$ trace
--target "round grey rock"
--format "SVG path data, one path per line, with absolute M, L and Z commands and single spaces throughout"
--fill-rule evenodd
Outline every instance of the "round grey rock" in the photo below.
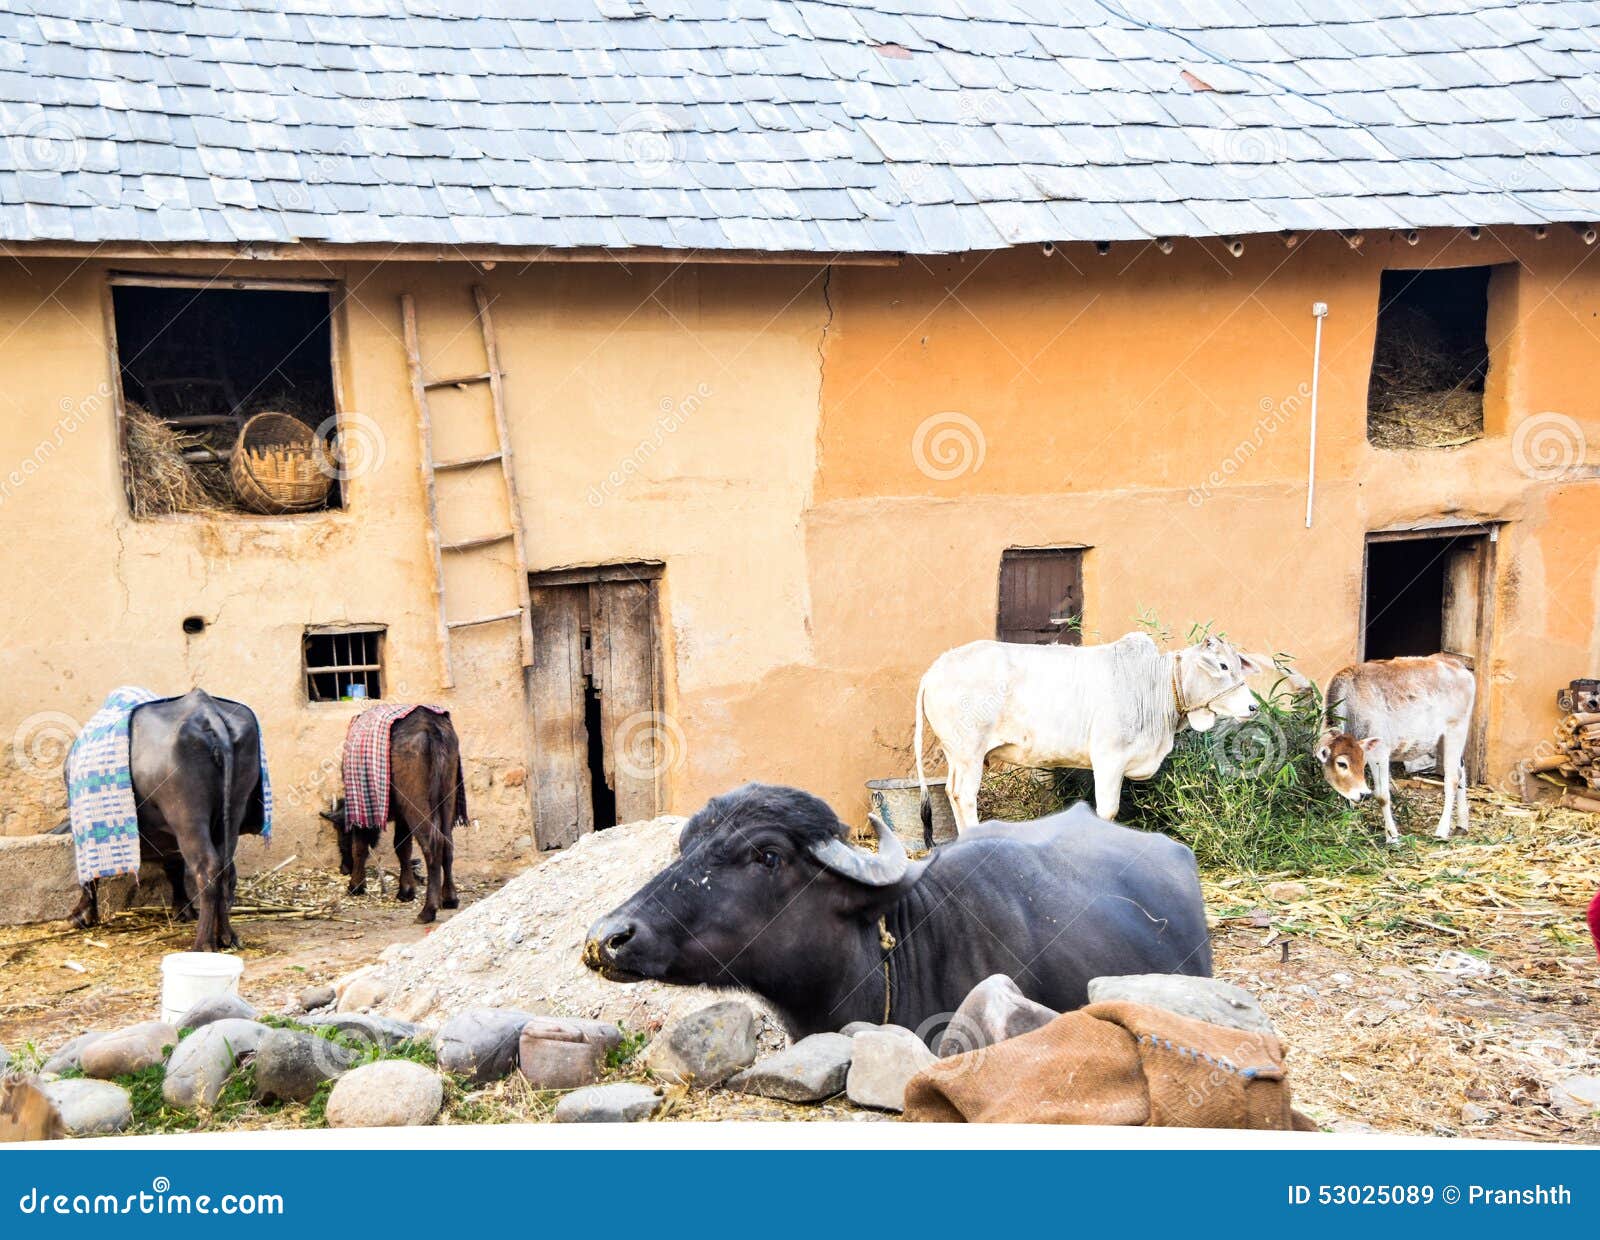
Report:
M 70 1069 L 82 1070 L 81 1058 L 83 1050 L 94 1042 L 106 1036 L 106 1031 L 91 1031 L 80 1035 L 70 1040 L 45 1060 L 40 1069 L 41 1076 L 57 1076 Z
M 565 1095 L 557 1105 L 554 1117 L 557 1123 L 637 1122 L 649 1118 L 662 1106 L 664 1099 L 660 1092 L 647 1086 L 631 1083 L 616 1083 L 582 1088 Z
M 1026 997 L 1011 977 L 996 973 L 983 980 L 968 993 L 943 1033 L 936 1051 L 941 1058 L 981 1049 L 1034 1030 L 1054 1020 L 1060 1014 Z
M 196 1030 L 219 1020 L 228 1019 L 255 1020 L 259 1015 L 257 1009 L 237 994 L 226 992 L 203 998 L 187 1010 L 177 1023 L 177 1028 Z
M 1088 985 L 1088 1003 L 1124 1001 L 1160 1008 L 1181 1016 L 1243 1031 L 1274 1034 L 1273 1025 L 1253 995 L 1239 987 L 1213 978 L 1163 974 L 1143 974 L 1095 978 Z
M 312 1028 L 331 1027 L 346 1036 L 380 1046 L 391 1050 L 403 1042 L 417 1040 L 421 1033 L 419 1027 L 411 1023 L 373 1014 L 347 1013 L 322 1013 L 303 1017 L 299 1023 Z
M 269 1028 L 257 1046 L 254 1062 L 257 1097 L 267 1101 L 309 1102 L 323 1082 L 339 1077 L 354 1067 L 359 1057 L 358 1053 L 327 1038 L 297 1030 Z
M 736 1000 L 725 1000 L 699 1010 L 663 1030 L 650 1044 L 643 1062 L 656 1076 L 699 1090 L 715 1087 L 754 1062 L 757 1045 L 757 1017 L 750 1005 Z
M 475 1006 L 468 1008 L 445 1022 L 436 1036 L 435 1045 L 439 1066 L 446 1071 L 471 1077 L 475 1082 L 484 1083 L 502 1079 L 517 1066 L 520 1039 L 523 1028 L 535 1018 L 535 1014 L 518 1010 Z
M 162 1089 L 163 1097 L 170 1106 L 186 1109 L 213 1106 L 241 1059 L 255 1052 L 268 1027 L 256 1021 L 225 1017 L 207 1024 L 182 1041 L 174 1051 L 168 1063 Z
M 110 1081 L 76 1078 L 43 1083 L 38 1087 L 55 1108 L 67 1132 L 74 1136 L 119 1133 L 130 1123 L 132 1118 L 131 1097 L 126 1089 Z
M 303 1011 L 312 1012 L 331 1006 L 336 1002 L 337 996 L 335 989 L 330 985 L 308 987 L 302 990 L 296 998 Z
M 859 1106 L 898 1112 L 904 1110 L 904 1094 L 907 1083 L 918 1072 L 936 1061 L 937 1057 L 913 1032 L 898 1026 L 886 1026 L 857 1034 L 852 1040 L 852 1058 L 846 1082 L 846 1091 L 850 1101 Z
M 727 1089 L 799 1103 L 822 1101 L 839 1093 L 845 1088 L 852 1057 L 853 1039 L 841 1033 L 820 1033 L 806 1037 L 780 1053 L 761 1060 L 727 1080 Z
M 106 1034 L 83 1047 L 80 1057 L 81 1067 L 85 1075 L 93 1078 L 106 1079 L 133 1073 L 163 1062 L 167 1056 L 167 1049 L 178 1044 L 178 1030 L 172 1025 L 157 1021 L 149 1021 L 126 1027 Z
M 355 1068 L 340 1077 L 329 1096 L 326 1112 L 329 1125 L 338 1128 L 418 1126 L 432 1123 L 443 1105 L 443 1080 L 434 1070 L 409 1060 L 384 1060 Z

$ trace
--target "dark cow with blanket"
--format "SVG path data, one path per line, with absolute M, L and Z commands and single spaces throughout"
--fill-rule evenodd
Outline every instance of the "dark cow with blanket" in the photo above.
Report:
M 172 888 L 172 903 L 181 918 L 197 920 L 194 951 L 212 951 L 241 945 L 229 921 L 236 887 L 235 850 L 240 834 L 261 834 L 269 828 L 258 722 L 253 712 L 241 703 L 213 697 L 198 687 L 182 697 L 133 705 L 127 719 L 127 765 L 137 817 L 138 862 L 160 862 Z M 84 928 L 99 921 L 97 879 L 83 881 L 80 901 L 71 921 Z M 72 760 L 68 762 L 69 798 L 75 798 Z
M 426 890 L 418 922 L 433 923 L 439 908 L 456 909 L 460 903 L 453 877 L 453 826 L 468 821 L 459 740 L 448 713 L 435 707 L 387 705 L 369 709 L 351 721 L 345 744 L 343 772 L 345 795 L 320 815 L 334 824 L 338 837 L 342 873 L 349 875 L 349 894 L 365 894 L 367 860 L 388 820 L 394 822 L 394 847 L 399 866 L 398 900 L 414 901 L 421 870 L 413 856 L 413 844 L 419 846 L 426 865 Z
M 796 1038 L 861 1020 L 923 1029 L 932 1018 L 953 1013 L 975 985 L 995 972 L 1009 974 L 1028 997 L 1058 1012 L 1085 1005 L 1089 980 L 1104 975 L 1169 972 L 1209 977 L 1213 961 L 1195 860 L 1189 848 L 1161 835 L 1132 830 L 1100 819 L 1085 805 L 1030 823 L 983 823 L 913 864 L 892 832 L 875 818 L 879 847 L 875 854 L 850 845 L 847 829 L 820 799 L 797 789 L 751 783 L 711 801 L 683 826 L 679 858 L 620 907 L 593 923 L 582 954 L 586 965 L 612 980 L 742 987 L 771 1002 Z

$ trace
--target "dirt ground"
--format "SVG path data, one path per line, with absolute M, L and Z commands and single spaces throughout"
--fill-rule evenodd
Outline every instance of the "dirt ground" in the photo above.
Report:
M 1590 816 L 1475 800 L 1473 834 L 1445 845 L 1410 836 L 1377 873 L 1350 876 L 1206 875 L 1218 975 L 1256 993 L 1287 1044 L 1297 1104 L 1325 1122 L 1386 1132 L 1600 1143 L 1600 1123 L 1563 1117 L 1551 1104 L 1547 1086 L 1565 1077 L 1600 1072 L 1600 970 L 1583 926 L 1582 912 L 1600 881 L 1600 823 Z M 127 912 L 91 932 L 74 932 L 57 925 L 0 929 L 0 1043 L 14 1051 L 30 1042 L 49 1050 L 77 1032 L 152 1017 L 158 999 L 160 956 L 188 947 L 191 927 L 169 923 L 163 910 Z M 349 898 L 337 873 L 278 874 L 242 887 L 241 905 L 294 911 L 240 915 L 252 999 L 273 1011 L 305 985 L 326 982 L 374 960 L 389 944 L 418 942 L 430 929 L 415 924 L 416 907 L 393 900 L 393 875 L 385 875 L 384 893 Z M 673 1108 L 683 1118 L 858 1118 L 849 1108 L 792 1108 L 718 1094 L 719 1102 Z M 541 1117 L 538 1109 L 490 1097 L 483 1118 Z M 1426 788 L 1412 793 L 1418 831 L 1436 814 L 1437 794 Z M 464 904 L 481 899 L 501 884 L 481 877 L 463 883 Z
M 165 908 L 139 908 L 123 911 L 90 931 L 72 931 L 64 923 L 0 928 L 0 1044 L 13 1051 L 30 1042 L 49 1050 L 77 1033 L 157 1017 L 162 956 L 192 947 L 193 924 L 173 922 Z M 391 943 L 417 941 L 455 915 L 443 910 L 433 928 L 416 924 L 418 904 L 396 901 L 393 868 L 370 878 L 367 896 L 347 896 L 344 878 L 332 871 L 297 871 L 241 882 L 240 906 L 295 910 L 291 913 L 235 913 L 233 921 L 245 945 L 238 954 L 246 961 L 249 998 L 272 1011 L 306 986 L 329 982 L 373 960 Z M 504 880 L 457 876 L 464 907 L 494 891 Z

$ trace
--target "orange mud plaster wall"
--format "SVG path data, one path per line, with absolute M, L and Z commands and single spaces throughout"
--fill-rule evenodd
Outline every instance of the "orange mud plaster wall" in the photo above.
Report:
M 386 623 L 389 696 L 447 704 L 461 732 L 478 829 L 458 837 L 463 864 L 514 861 L 531 847 L 531 729 L 514 625 L 467 631 L 455 640 L 456 688 L 441 691 L 416 419 L 401 336 L 400 294 L 413 293 L 430 377 L 483 369 L 470 289 L 478 281 L 493 296 L 530 569 L 660 560 L 669 807 L 683 813 L 745 778 L 799 783 L 860 818 L 865 779 L 908 773 L 915 681 L 940 650 L 994 632 L 999 557 L 1006 547 L 1084 543 L 1088 639 L 1116 638 L 1146 609 L 1176 630 L 1208 620 L 1252 647 L 1291 651 L 1320 680 L 1356 654 L 1364 532 L 1438 517 L 1502 520 L 1490 700 L 1490 773 L 1497 778 L 1549 733 L 1553 688 L 1596 667 L 1600 491 L 1587 468 L 1541 473 L 1523 428 L 1536 413 L 1560 412 L 1600 446 L 1600 401 L 1589 378 L 1600 322 L 1600 263 L 1565 229 L 1547 238 L 1369 240 L 1361 254 L 1320 236 L 1287 251 L 1276 238 L 1250 238 L 1241 260 L 1212 245 L 1014 252 L 869 267 L 600 264 L 233 264 L 231 274 L 340 280 L 347 294 L 336 317 L 343 412 L 379 449 L 338 512 L 297 518 L 131 521 L 121 493 L 104 310 L 106 264 L 45 260 L 6 264 L 0 286 L 0 481 L 6 576 L 0 656 L 0 833 L 31 833 L 59 822 L 65 803 L 52 748 L 120 682 L 176 693 L 194 684 L 252 703 L 261 715 L 281 807 L 273 855 L 245 842 L 246 869 L 294 855 L 325 862 L 333 855 L 315 811 L 336 791 L 338 750 L 352 706 L 306 704 L 300 684 L 300 634 L 308 623 Z M 1487 439 L 1455 450 L 1383 452 L 1366 445 L 1364 407 L 1381 267 L 1514 261 L 1523 267 L 1492 303 Z M 505 519 L 501 482 L 491 469 L 440 481 L 445 538 L 495 530 Z M 452 615 L 498 611 L 516 598 L 510 561 L 487 558 L 446 570 Z M 487 450 L 480 395 L 444 390 L 433 403 L 440 459 Z M 1313 300 L 1326 301 L 1315 527 L 1303 528 Z M 121 263 L 116 268 L 219 273 L 219 264 Z M 180 621 L 197 613 L 208 629 L 185 637 Z
M 828 774 L 839 785 L 907 771 L 915 679 L 943 648 L 994 632 L 999 557 L 1006 547 L 1084 544 L 1087 640 L 1112 640 L 1151 612 L 1181 636 L 1192 622 L 1210 622 L 1252 648 L 1291 651 L 1320 682 L 1358 653 L 1363 538 L 1367 531 L 1438 519 L 1505 521 L 1497 548 L 1495 643 L 1488 673 L 1489 775 L 1498 781 L 1550 733 L 1554 690 L 1574 676 L 1599 672 L 1600 488 L 1592 462 L 1600 458 L 1600 390 L 1589 380 L 1600 339 L 1600 261 L 1566 228 L 1541 241 L 1511 228 L 1472 242 L 1463 234 L 1424 234 L 1419 245 L 1375 235 L 1356 253 L 1335 236 L 1315 236 L 1288 250 L 1278 238 L 1252 238 L 1237 261 L 1215 244 L 1180 241 L 1170 256 L 1152 246 L 1066 247 L 1047 259 L 1036 248 L 836 272 L 824 376 L 819 479 L 807 527 L 818 660 L 836 686 L 817 698 L 819 735 L 836 726 L 856 740 Z M 1384 451 L 1367 444 L 1365 405 L 1382 268 L 1504 263 L 1491 289 L 1485 438 L 1462 448 Z M 1314 526 L 1304 527 L 1315 300 L 1325 302 Z

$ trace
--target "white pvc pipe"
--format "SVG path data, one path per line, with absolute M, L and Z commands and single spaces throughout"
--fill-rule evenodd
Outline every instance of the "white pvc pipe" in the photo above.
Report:
M 1321 346 L 1323 321 L 1328 313 L 1328 305 L 1322 302 L 1314 302 L 1312 308 L 1315 324 L 1315 337 L 1310 402 L 1310 434 L 1305 525 L 1308 529 L 1312 527 L 1312 520 L 1315 485 L 1317 429 Z

